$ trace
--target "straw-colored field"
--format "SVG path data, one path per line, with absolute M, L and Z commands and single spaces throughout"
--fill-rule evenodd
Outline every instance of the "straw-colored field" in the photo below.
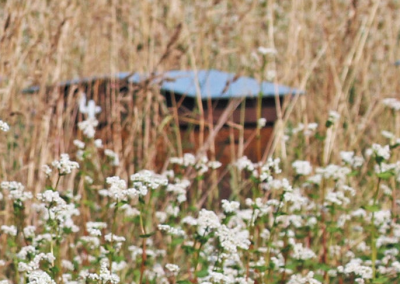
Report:
M 399 203 L 400 167 L 398 149 L 400 134 L 399 67 L 394 64 L 399 58 L 400 22 L 398 1 L 377 1 L 301 0 L 287 1 L 235 0 L 169 1 L 65 0 L 2 0 L 0 5 L 0 129 L 4 131 L 0 138 L 0 273 L 0 283 L 310 283 L 396 283 L 400 277 L 400 238 Z M 278 117 L 271 142 L 260 145 L 263 163 L 253 163 L 234 152 L 230 166 L 218 168 L 214 143 L 207 144 L 207 159 L 183 154 L 187 137 L 195 134 L 180 132 L 173 109 L 168 108 L 157 86 L 142 84 L 124 93 L 112 91 L 102 98 L 95 96 L 96 103 L 105 102 L 94 137 L 84 133 L 86 115 L 79 112 L 79 96 L 60 94 L 56 85 L 64 80 L 124 71 L 157 74 L 174 69 L 190 70 L 215 69 L 295 87 L 305 91 L 305 95 L 287 98 L 277 106 Z M 199 107 L 193 115 L 200 146 L 213 128 Z M 39 93 L 27 94 L 21 91 L 33 85 L 41 86 Z M 227 184 L 231 195 L 226 197 Z

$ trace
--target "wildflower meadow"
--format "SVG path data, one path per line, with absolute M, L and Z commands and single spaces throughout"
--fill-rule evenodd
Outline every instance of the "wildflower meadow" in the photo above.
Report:
M 399 68 L 394 64 L 399 54 L 400 17 L 398 1 L 276 1 L 272 0 L 136 1 L 10 1 L 0 2 L 0 284 L 115 284 L 119 283 L 240 284 L 400 283 L 400 127 Z M 62 80 L 96 74 L 113 74 L 120 70 L 141 71 L 147 74 L 159 74 L 166 70 L 216 68 L 294 86 L 304 92 L 276 101 L 277 119 L 268 145 L 259 145 L 262 158 L 255 162 L 242 153 L 246 143 L 239 139 L 239 148 L 231 147 L 229 163 L 221 162 L 212 142 L 204 143 L 212 129 L 201 109 L 193 111 L 189 127 L 180 130 L 174 108 L 168 108 L 158 85 L 140 84 L 109 90 L 106 97 L 86 94 L 77 87 L 65 92 L 58 87 Z M 260 139 L 259 130 L 268 126 L 269 120 L 258 115 L 252 139 Z M 209 147 L 202 151 L 186 146 L 199 128 L 199 144 Z M 222 124 L 242 131 L 244 127 L 227 119 Z M 27 94 L 24 90 L 33 85 L 39 86 L 36 94 Z

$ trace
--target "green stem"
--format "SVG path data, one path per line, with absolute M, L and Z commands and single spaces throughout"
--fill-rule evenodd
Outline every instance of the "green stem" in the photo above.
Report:
M 200 242 L 200 246 L 198 250 L 197 251 L 196 257 L 194 261 L 194 273 L 198 272 L 197 271 L 197 268 L 199 260 L 200 253 L 203 245 L 203 242 Z M 207 227 L 204 232 L 202 236 L 202 240 L 204 238 L 208 230 L 208 227 Z M 193 245 L 193 247 L 194 249 L 197 243 L 197 239 Z
M 273 215 L 273 223 L 270 232 L 270 234 L 268 242 L 266 257 L 268 272 L 266 276 L 267 278 L 267 283 L 270 276 L 271 270 L 270 263 L 271 245 L 273 237 L 274 232 L 276 227 L 276 219 L 279 212 L 284 198 L 285 192 L 283 192 L 280 197 L 280 200 L 277 208 Z
M 57 179 L 56 184 L 54 188 L 54 191 L 56 191 L 60 181 L 61 177 L 61 175 L 59 174 Z
M 139 283 L 143 283 L 143 279 L 146 263 L 146 238 L 143 238 L 142 241 L 142 260 L 140 272 L 140 279 Z M 140 207 L 139 205 L 140 211 L 139 219 L 140 221 L 140 226 L 142 235 L 146 235 L 146 232 L 143 219 L 144 210 L 143 209 L 143 204 L 140 202 L 139 201 Z
M 379 191 L 381 179 L 380 177 L 378 180 L 377 188 L 374 194 L 373 199 L 373 209 L 371 221 L 371 251 L 372 271 L 372 282 L 375 280 L 376 276 L 376 261 L 377 257 L 376 238 L 376 229 L 374 224 L 375 216 L 375 208 Z
M 111 226 L 111 243 L 113 243 L 113 239 L 114 233 L 116 230 L 116 224 L 117 226 L 116 218 L 119 205 L 119 201 L 117 199 L 116 204 L 114 210 L 113 218 L 113 222 Z M 112 253 L 109 253 L 110 274 L 111 272 L 112 274 Z
M 222 250 L 218 250 L 217 260 L 214 266 L 214 267 L 213 271 L 216 271 L 216 268 L 220 267 L 222 270 L 223 265 L 223 261 L 221 260 L 220 262 L 220 257 L 224 250 L 223 248 Z

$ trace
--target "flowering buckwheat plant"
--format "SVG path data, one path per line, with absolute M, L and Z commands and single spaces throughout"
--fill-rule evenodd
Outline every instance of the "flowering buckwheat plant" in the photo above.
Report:
M 317 161 L 299 151 L 293 159 L 274 157 L 262 162 L 253 161 L 243 155 L 228 166 L 204 155 L 184 154 L 180 157 L 172 157 L 162 173 L 141 169 L 126 176 L 117 174 L 120 166 L 118 154 L 108 148 L 109 144 L 95 138 L 95 122 L 89 127 L 82 127 L 84 139 L 73 141 L 75 153 L 64 154 L 49 165 L 36 167 L 47 179 L 46 187 L 37 192 L 16 181 L 3 180 L 1 184 L 0 203 L 2 223 L 0 227 L 0 283 L 63 283 L 67 284 L 88 283 L 222 283 L 243 284 L 266 283 L 316 284 L 321 283 L 395 283 L 400 276 L 400 234 L 398 189 L 400 181 L 400 162 L 397 157 L 398 138 L 387 131 L 381 138 L 387 140 L 372 143 L 356 149 L 337 149 L 337 158 L 325 156 Z M 307 140 L 316 148 L 327 149 L 326 139 L 332 139 L 334 131 L 340 127 L 338 113 L 330 113 L 324 128 L 313 122 L 290 129 L 285 145 L 301 150 Z M 218 175 L 227 168 L 233 176 L 228 186 L 218 184 Z M 80 107 L 89 119 L 95 119 L 96 110 L 94 102 Z

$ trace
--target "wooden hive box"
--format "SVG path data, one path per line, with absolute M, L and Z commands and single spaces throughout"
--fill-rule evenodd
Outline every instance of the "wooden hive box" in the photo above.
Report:
M 274 124 L 277 118 L 276 107 L 275 103 L 277 98 L 282 104 L 283 97 L 300 92 L 290 87 L 267 82 L 260 83 L 253 78 L 238 76 L 234 74 L 215 70 L 201 70 L 197 71 L 167 71 L 164 76 L 165 80 L 161 84 L 161 90 L 169 107 L 176 108 L 183 139 L 182 143 L 185 152 L 196 152 L 202 148 L 200 135 L 203 133 L 205 143 L 209 135 L 213 130 L 218 132 L 213 139 L 216 160 L 217 159 L 225 165 L 241 155 L 246 155 L 254 162 L 260 160 L 260 153 L 264 151 L 272 133 Z M 266 125 L 257 130 L 259 117 L 266 119 Z M 206 126 L 201 128 L 201 120 Z M 257 134 L 260 138 L 256 139 Z

